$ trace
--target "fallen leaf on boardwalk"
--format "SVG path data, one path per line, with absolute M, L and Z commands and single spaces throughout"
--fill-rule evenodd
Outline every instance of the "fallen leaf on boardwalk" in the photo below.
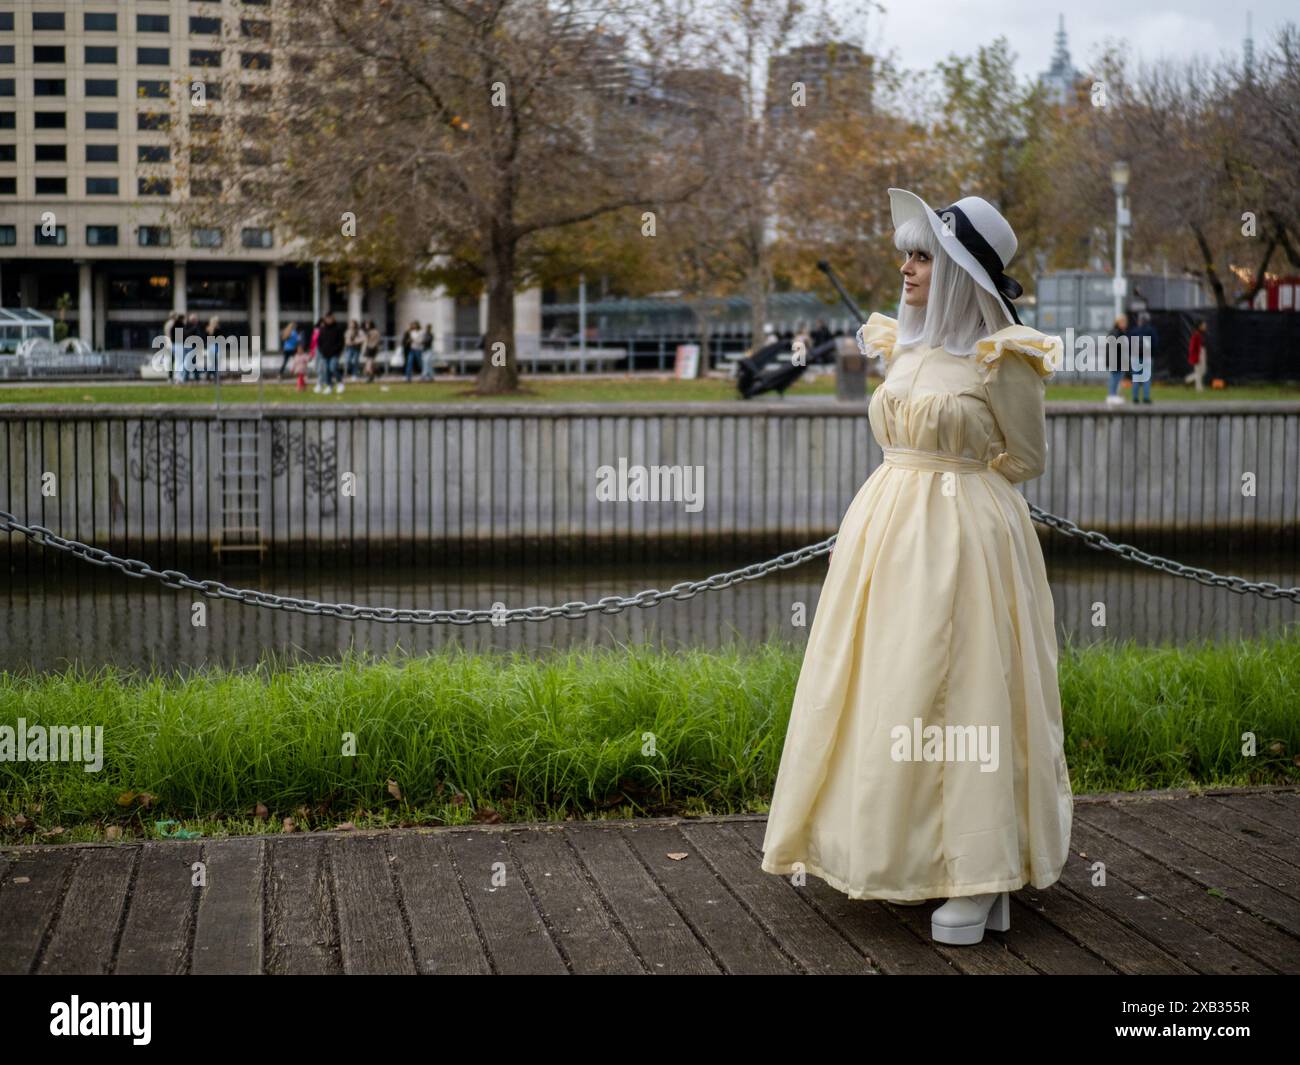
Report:
M 258 819 L 266 819 L 269 815 L 268 808 L 263 804 L 259 802 L 254 809 L 254 817 Z
M 402 798 L 402 794 L 398 783 L 394 780 L 391 779 L 387 781 L 387 791 L 393 798 L 400 801 Z
M 292 817 L 285 817 L 282 822 L 282 832 L 287 833 L 291 833 L 295 831 L 295 824 Z
M 120 840 L 122 836 L 122 830 L 120 826 L 108 826 L 105 830 L 105 840 L 112 841 Z
M 18 884 L 26 884 L 31 882 L 29 877 L 13 877 L 13 883 Z
M 687 852 L 669 852 L 666 856 L 672 860 L 679 861 L 684 859 L 689 856 Z
M 336 830 L 341 831 L 351 831 L 355 830 L 355 825 L 352 821 L 347 821 L 336 826 Z

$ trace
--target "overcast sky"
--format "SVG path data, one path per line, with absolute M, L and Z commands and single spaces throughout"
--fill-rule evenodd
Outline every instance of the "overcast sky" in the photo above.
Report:
M 1250 11 L 1257 55 L 1287 18 L 1300 24 L 1300 6 L 1293 0 L 1243 0 L 1238 4 L 1219 0 L 983 0 L 885 0 L 885 13 L 873 17 L 867 44 L 895 52 L 904 68 L 929 68 L 952 53 L 970 54 L 999 35 L 1007 37 L 1022 76 L 1035 76 L 1049 65 L 1059 14 L 1064 14 L 1071 57 L 1076 68 L 1086 70 L 1097 48 L 1107 40 L 1126 39 L 1138 59 L 1214 57 L 1229 53 L 1239 57 L 1246 32 L 1246 14 Z

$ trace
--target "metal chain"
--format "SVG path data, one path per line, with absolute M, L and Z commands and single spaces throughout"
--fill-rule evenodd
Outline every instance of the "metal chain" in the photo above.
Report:
M 1028 508 L 1033 519 L 1070 537 L 1081 539 L 1090 547 L 1096 550 L 1108 551 L 1128 560 L 1177 576 L 1187 578 L 1209 586 L 1225 588 L 1239 594 L 1254 594 L 1267 599 L 1287 599 L 1300 602 L 1300 587 L 1283 588 L 1271 582 L 1252 582 L 1240 577 L 1220 575 L 1202 568 L 1192 567 L 1164 557 L 1143 551 L 1131 545 L 1115 543 L 1099 532 L 1084 530 L 1068 519 L 1047 513 L 1031 503 Z
M 281 596 L 257 590 L 233 588 L 217 580 L 198 581 L 177 570 L 155 570 L 145 562 L 118 557 L 107 551 L 61 537 L 44 526 L 24 526 L 11 514 L 0 510 L 0 532 L 18 532 L 43 545 L 66 552 L 96 566 L 116 568 L 130 578 L 156 578 L 166 587 L 190 589 L 210 598 L 224 598 L 273 609 L 354 620 L 396 623 L 469 625 L 482 622 L 543 621 L 558 617 L 577 619 L 591 613 L 616 614 L 632 606 L 650 608 L 667 599 L 687 600 L 702 591 L 722 589 L 741 582 L 758 579 L 777 569 L 790 569 L 832 550 L 834 538 L 729 572 L 718 574 L 699 581 L 681 582 L 664 591 L 649 589 L 628 597 L 610 595 L 593 603 L 571 602 L 560 605 L 505 609 L 459 609 L 443 610 L 365 606 L 345 603 L 327 603 Z
M 470 625 L 483 622 L 542 621 L 558 617 L 577 619 L 594 612 L 617 614 L 630 607 L 650 608 L 667 599 L 688 600 L 702 591 L 723 589 L 737 583 L 759 579 L 778 569 L 791 569 L 833 550 L 837 536 L 742 568 L 696 581 L 681 582 L 666 590 L 649 589 L 628 597 L 610 595 L 591 603 L 576 601 L 560 605 L 493 610 L 392 608 L 299 599 L 256 590 L 233 588 L 217 580 L 196 580 L 177 570 L 156 570 L 143 561 L 118 557 L 108 551 L 62 537 L 42 525 L 24 526 L 11 514 L 0 510 L 0 532 L 19 532 L 37 543 L 63 551 L 96 566 L 116 568 L 129 578 L 155 578 L 167 587 L 189 589 L 209 598 L 224 598 L 271 609 L 385 623 Z M 1254 582 L 1189 566 L 1112 541 L 1099 532 L 1082 530 L 1077 524 L 1029 504 L 1031 518 L 1068 536 L 1081 539 L 1092 549 L 1112 552 L 1123 558 L 1171 574 L 1242 594 L 1252 593 L 1264 598 L 1300 600 L 1300 587 L 1282 588 L 1270 582 Z

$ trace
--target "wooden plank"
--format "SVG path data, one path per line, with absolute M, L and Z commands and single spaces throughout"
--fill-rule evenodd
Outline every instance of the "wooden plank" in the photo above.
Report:
M 510 832 L 508 843 L 515 859 L 570 971 L 576 974 L 612 975 L 641 974 L 646 971 L 630 944 L 626 934 L 615 922 L 603 904 L 593 884 L 588 881 L 582 863 L 567 842 L 562 826 Z
M 448 833 L 443 837 L 459 873 L 466 896 L 496 973 L 561 974 L 568 971 L 541 917 L 532 903 L 503 833 L 495 831 L 465 831 Z
M 790 878 L 762 872 L 761 865 L 757 871 L 774 882 L 786 885 L 816 911 L 865 957 L 867 964 L 883 974 L 934 975 L 957 975 L 957 970 L 937 954 L 928 943 L 919 938 L 904 925 L 901 915 L 904 908 L 851 898 L 810 873 L 801 886 L 795 887 Z M 736 827 L 737 833 L 749 843 L 756 862 L 761 859 L 765 822 L 756 820 L 739 823 Z
M 257 974 L 263 971 L 263 920 L 264 844 L 261 839 L 241 838 L 208 842 L 203 847 L 207 883 L 200 896 L 190 971 L 195 974 Z
M 656 882 L 660 883 L 688 924 L 728 974 L 792 973 L 797 969 L 699 856 L 693 853 L 689 842 L 676 825 L 632 826 L 624 830 L 624 837 Z M 691 856 L 681 860 L 669 859 L 668 854 L 683 852 Z
M 1216 802 L 1206 796 L 1180 805 L 1182 811 L 1234 837 L 1248 847 L 1266 850 L 1270 857 L 1293 868 L 1296 879 L 1300 879 L 1300 835 L 1260 821 L 1233 802 Z
M 186 841 L 147 843 L 141 849 L 138 868 L 128 904 L 126 920 L 114 970 L 117 974 L 147 974 L 182 975 L 186 969 L 197 888 L 193 885 L 194 871 L 191 866 L 201 858 L 199 844 Z
M 389 867 L 389 859 L 382 839 L 370 837 L 363 838 L 335 837 L 330 840 L 329 852 L 338 911 L 339 941 L 344 972 L 350 974 L 415 973 L 415 964 Z
M 1274 928 L 1242 912 L 1236 906 L 1122 842 L 1099 831 L 1082 819 L 1076 819 L 1072 832 L 1072 855 L 1063 878 L 1076 893 L 1147 933 L 1160 946 L 1200 972 L 1235 973 L 1293 972 L 1300 968 L 1300 956 Z M 1093 887 L 1093 863 L 1105 864 L 1106 885 Z
M 140 848 L 131 847 L 115 848 L 86 848 L 81 851 L 46 949 L 39 963 L 38 972 L 58 974 L 106 974 L 111 971 L 114 952 L 128 895 L 133 870 Z
M 1034 904 L 1040 914 L 1067 935 L 1104 959 L 1109 966 L 1126 975 L 1191 974 L 1191 969 L 1086 900 L 1081 898 L 1059 883 L 1048 889 L 1026 891 L 1026 900 Z
M 1127 813 L 1182 839 L 1186 839 L 1199 850 L 1271 887 L 1277 892 L 1294 900 L 1296 915 L 1300 919 L 1300 879 L 1294 867 L 1278 859 L 1251 841 L 1220 829 L 1187 813 L 1187 807 L 1200 801 L 1196 799 L 1178 801 L 1128 804 L 1124 808 Z
M 451 975 L 482 975 L 491 973 L 492 969 L 462 891 L 444 834 L 402 834 L 390 837 L 391 868 L 407 913 L 416 968 L 419 973 Z
M 414 562 L 414 543 L 417 527 L 417 512 L 415 508 L 416 452 L 415 424 L 412 418 L 402 418 L 395 421 L 394 430 L 397 443 L 397 468 L 395 481 L 397 496 L 395 507 L 395 536 L 398 542 L 397 551 L 390 557 L 401 564 L 408 566 Z
M 1300 909 L 1294 901 L 1248 875 L 1192 847 L 1179 836 L 1170 835 L 1159 826 L 1127 812 L 1141 803 L 1091 803 L 1076 805 L 1077 815 L 1096 828 L 1203 885 L 1234 901 L 1248 911 L 1270 920 L 1293 935 L 1300 935 Z
M 326 840 L 322 838 L 289 838 L 273 840 L 269 844 L 266 911 L 266 971 L 272 974 L 335 974 L 343 971 L 330 886 Z
M 36 963 L 42 942 L 57 914 L 78 850 L 60 847 L 41 850 L 25 850 L 8 856 L 6 867 L 0 874 L 0 974 L 13 975 L 30 973 Z
M 629 830 L 622 826 L 574 824 L 565 826 L 566 836 L 615 919 L 627 933 L 635 950 L 650 972 L 658 974 L 718 974 L 719 967 L 691 931 L 662 889 L 631 854 L 625 838 Z
M 804 901 L 786 878 L 763 873 L 759 866 L 760 858 L 731 824 L 712 822 L 683 825 L 682 830 L 693 855 L 697 854 L 761 924 L 769 937 L 779 942 L 782 950 L 791 957 L 801 972 L 809 974 L 868 974 L 874 972 L 867 959 L 856 949 L 813 907 Z
M 1294 834 L 1300 834 L 1300 795 L 1281 794 L 1256 794 L 1225 796 L 1211 796 L 1216 802 L 1228 804 L 1233 808 L 1243 812 L 1264 823 Z

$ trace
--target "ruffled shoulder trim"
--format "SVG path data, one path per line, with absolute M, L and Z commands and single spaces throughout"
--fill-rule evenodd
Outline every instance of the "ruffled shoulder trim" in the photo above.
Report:
M 868 320 L 857 332 L 856 337 L 860 352 L 869 358 L 883 358 L 887 363 L 892 356 L 897 340 L 897 320 L 877 312 L 870 315 Z
M 1013 351 L 1025 356 L 1030 365 L 1044 378 L 1050 377 L 1054 371 L 1061 368 L 1063 360 L 1063 344 L 1060 338 L 1042 333 L 1030 327 L 1011 325 L 976 342 L 976 355 L 982 367 L 993 368 L 1007 352 Z

